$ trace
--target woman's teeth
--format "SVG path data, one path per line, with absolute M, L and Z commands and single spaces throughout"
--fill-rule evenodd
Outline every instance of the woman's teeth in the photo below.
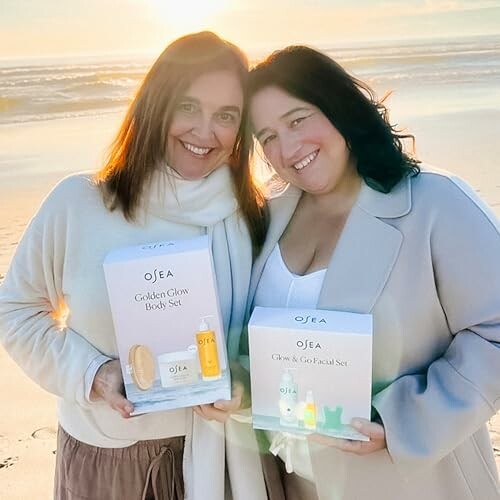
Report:
M 181 141 L 184 147 L 189 151 L 195 154 L 195 155 L 202 156 L 206 155 L 210 152 L 212 148 L 204 148 L 193 145 L 189 143 L 183 142 Z
M 319 151 L 315 151 L 310 154 L 300 161 L 292 165 L 296 170 L 301 170 L 313 161 L 316 157 Z

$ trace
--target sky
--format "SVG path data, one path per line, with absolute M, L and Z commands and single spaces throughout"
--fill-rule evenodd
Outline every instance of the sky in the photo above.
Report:
M 211 29 L 249 52 L 278 47 L 291 43 L 306 43 L 319 45 L 414 38 L 445 37 L 500 34 L 500 0 L 242 0 L 0 0 L 0 58 L 41 57 L 119 53 L 156 53 L 177 36 L 202 29 Z

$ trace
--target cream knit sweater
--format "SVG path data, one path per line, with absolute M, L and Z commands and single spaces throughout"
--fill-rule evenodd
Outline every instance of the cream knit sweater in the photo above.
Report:
M 0 340 L 10 355 L 33 380 L 58 397 L 58 418 L 63 428 L 78 440 L 100 447 L 124 447 L 138 441 L 186 434 L 185 464 L 188 484 L 190 479 L 190 465 L 201 459 L 195 451 L 199 448 L 212 451 L 224 458 L 223 426 L 213 422 L 202 422 L 187 409 L 143 415 L 126 420 L 104 403 L 90 403 L 85 394 L 85 377 L 93 373 L 106 356 L 114 358 L 117 353 L 102 264 L 107 253 L 114 248 L 164 240 L 187 238 L 208 233 L 212 238 L 212 246 L 221 306 L 230 360 L 236 358 L 246 302 L 251 266 L 251 244 L 247 229 L 237 210 L 237 204 L 232 192 L 229 167 L 221 167 L 206 178 L 194 182 L 177 178 L 167 166 L 155 173 L 137 223 L 128 223 L 119 210 L 111 212 L 105 208 L 101 195 L 90 174 L 78 174 L 64 179 L 49 195 L 29 225 L 19 245 L 6 278 L 0 289 Z M 64 325 L 58 322 L 56 316 L 68 309 Z M 188 493 L 195 496 L 195 490 L 187 484 Z

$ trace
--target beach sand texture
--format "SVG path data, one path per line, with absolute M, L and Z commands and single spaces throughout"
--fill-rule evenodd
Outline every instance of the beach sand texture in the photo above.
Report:
M 123 112 L 123 106 L 118 111 L 53 119 L 27 120 L 23 123 L 8 119 L 2 124 L 0 115 L 0 283 L 6 272 L 11 258 L 24 229 L 44 197 L 55 183 L 63 177 L 76 171 L 96 169 L 101 164 L 105 148 L 112 138 Z M 457 174 L 469 182 L 500 216 L 500 172 L 498 165 L 500 146 L 498 135 L 500 128 L 500 96 L 490 89 L 491 101 L 487 100 L 482 92 L 471 104 L 471 93 L 465 93 L 455 86 L 448 92 L 437 86 L 425 85 L 419 90 L 415 85 L 405 87 L 404 82 L 389 102 L 392 119 L 416 136 L 417 155 L 421 160 Z M 0 391 L 4 402 L 0 416 L 0 500 L 51 499 L 56 446 L 56 399 L 41 389 L 24 374 L 0 347 Z M 499 471 L 500 469 L 500 413 L 488 422 Z M 373 79 L 373 84 L 383 90 L 391 88 L 391 81 Z M 454 92 L 466 100 L 464 105 L 452 105 Z M 498 88 L 500 62 L 496 61 L 496 83 Z

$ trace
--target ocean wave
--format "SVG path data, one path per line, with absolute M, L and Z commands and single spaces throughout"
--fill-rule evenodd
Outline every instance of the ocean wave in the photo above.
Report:
M 0 124 L 47 120 L 58 118 L 62 118 L 80 116 L 91 114 L 96 115 L 119 111 L 126 107 L 130 99 L 117 97 L 97 98 L 88 97 L 79 101 L 57 98 L 51 100 L 33 101 L 32 99 L 6 98 L 0 97 Z
M 105 63 L 99 64 L 75 64 L 53 65 L 37 65 L 15 66 L 6 66 L 0 67 L 0 76 L 37 75 L 41 75 L 45 74 L 56 75 L 61 73 L 66 74 L 74 72 L 78 72 L 95 73 L 99 71 L 122 71 L 126 72 L 135 71 L 144 72 L 148 69 L 148 64 L 134 63 L 113 64 Z
M 65 63 L 7 64 L 0 65 L 0 123 L 46 119 L 52 119 L 56 116 L 65 117 L 78 114 L 107 112 L 128 105 L 148 69 L 150 61 L 132 59 L 128 61 L 104 60 Z M 468 83 L 495 86 L 500 85 L 500 37 L 474 40 L 443 42 L 405 43 L 398 45 L 391 43 L 368 46 L 346 47 L 323 47 L 324 51 L 336 59 L 356 76 L 386 87 L 394 87 L 406 85 L 448 85 Z
M 13 116 L 7 119 L 0 118 L 0 126 L 45 121 L 73 118 L 78 118 L 92 116 L 97 116 L 95 117 L 123 112 L 123 107 L 109 107 L 111 108 L 89 109 L 77 111 L 72 111 L 38 114 L 29 114 Z
M 472 68 L 467 70 L 462 69 L 458 70 L 454 69 L 449 69 L 445 71 L 435 71 L 428 69 L 425 71 L 419 70 L 402 72 L 392 69 L 387 69 L 384 71 L 371 71 L 359 72 L 353 71 L 356 76 L 364 78 L 374 82 L 391 82 L 400 84 L 405 83 L 413 85 L 457 84 L 470 83 L 487 83 L 500 85 L 500 67 L 496 68 L 488 68 L 476 69 Z
M 119 72 L 113 71 L 102 71 L 90 73 L 80 71 L 63 74 L 40 74 L 20 75 L 4 77 L 0 74 L 0 85 L 7 87 L 11 87 L 37 85 L 62 85 L 77 82 L 84 82 L 97 83 L 101 81 L 118 82 L 125 79 L 131 82 L 140 82 L 144 76 L 145 72 L 139 71 L 135 72 L 131 71 L 126 72 L 124 71 Z
M 375 43 L 368 45 L 362 45 L 355 47 L 346 47 L 324 46 L 321 48 L 340 60 L 350 59 L 359 57 L 380 58 L 419 55 L 435 55 L 439 54 L 443 56 L 452 57 L 463 55 L 469 55 L 500 54 L 500 37 L 496 36 L 491 37 L 481 37 L 477 39 L 447 40 L 445 41 L 434 39 L 423 41 L 409 41 L 398 44 L 394 42 L 387 42 Z

